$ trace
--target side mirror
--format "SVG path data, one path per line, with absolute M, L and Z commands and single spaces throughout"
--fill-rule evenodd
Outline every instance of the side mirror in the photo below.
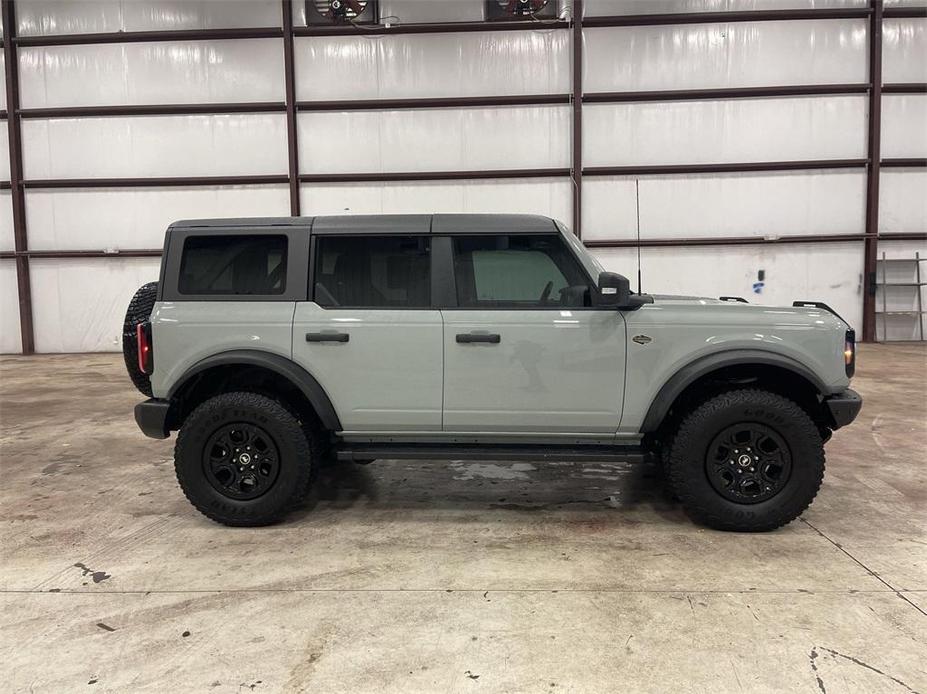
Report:
M 625 277 L 616 273 L 607 272 L 603 272 L 599 274 L 598 283 L 598 287 L 594 297 L 594 305 L 602 307 L 625 307 L 629 304 L 630 292 L 629 280 Z

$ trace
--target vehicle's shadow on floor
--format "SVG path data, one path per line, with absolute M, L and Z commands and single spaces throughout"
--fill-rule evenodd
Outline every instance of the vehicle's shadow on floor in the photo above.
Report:
M 682 520 L 682 512 L 666 493 L 659 469 L 651 464 L 597 463 L 547 463 L 379 460 L 369 465 L 341 463 L 322 469 L 309 498 L 300 510 L 291 515 L 291 521 L 296 521 L 304 515 L 323 510 L 337 512 L 362 507 L 368 509 L 451 510 L 504 510 L 530 513 L 548 510 L 591 511 L 598 509 L 645 510 L 673 520 Z

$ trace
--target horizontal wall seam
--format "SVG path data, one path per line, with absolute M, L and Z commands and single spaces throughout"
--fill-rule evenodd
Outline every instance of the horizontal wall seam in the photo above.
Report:
M 653 14 L 605 16 L 587 16 L 582 19 L 583 28 L 610 27 L 649 26 L 685 24 L 779 21 L 791 21 L 833 19 L 865 19 L 871 14 L 871 8 L 829 8 L 825 9 L 758 10 L 715 12 L 665 13 Z
M 194 29 L 139 31 L 129 31 L 77 34 L 18 36 L 13 39 L 14 44 L 21 47 L 28 46 L 51 46 L 126 43 L 208 40 L 256 39 L 263 38 L 281 38 L 283 34 L 282 27 L 261 27 L 257 28 Z
M 862 168 L 868 165 L 869 159 L 862 158 L 858 159 L 778 161 L 762 162 L 714 163 L 612 166 L 588 167 L 583 170 L 583 174 L 589 176 L 673 175 L 709 173 L 734 173 L 787 171 Z
M 713 237 L 641 239 L 640 243 L 641 247 L 666 247 L 786 244 L 842 242 L 861 242 L 867 238 L 867 234 L 828 234 L 781 236 Z M 133 249 L 115 251 L 93 250 L 33 250 L 22 252 L 8 251 L 0 252 L 0 259 L 11 259 L 19 257 L 54 259 L 89 258 L 122 258 L 159 257 L 162 253 L 162 249 Z M 638 243 L 637 239 L 615 239 L 611 240 L 587 240 L 583 242 L 588 248 L 614 248 L 637 247 Z M 878 235 L 877 239 L 890 241 L 899 240 L 927 240 L 927 232 L 886 232 Z
M 22 108 L 17 111 L 22 118 L 33 119 L 104 117 L 163 115 L 215 115 L 239 113 L 285 112 L 285 102 L 251 102 L 176 104 L 120 105 Z
M 871 83 L 848 83 L 844 84 L 793 85 L 754 87 L 715 88 L 682 90 L 666 90 L 615 92 L 595 92 L 583 94 L 583 103 L 614 103 L 668 101 L 718 100 L 742 98 L 839 95 L 866 94 L 871 87 Z

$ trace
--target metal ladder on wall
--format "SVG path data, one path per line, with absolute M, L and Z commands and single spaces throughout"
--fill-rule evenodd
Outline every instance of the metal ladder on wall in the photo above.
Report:
M 920 341 L 924 341 L 924 315 L 922 296 L 923 288 L 927 283 L 922 281 L 921 272 L 921 265 L 927 258 L 921 258 L 917 251 L 914 258 L 899 258 L 887 259 L 884 251 L 881 258 L 876 261 L 880 264 L 881 273 L 877 275 L 876 289 L 881 289 L 882 303 L 882 310 L 875 313 L 881 318 L 882 333 L 880 342 L 899 341 L 905 341 L 905 339 L 913 339 L 913 329 L 911 338 L 903 338 L 899 340 L 891 340 L 888 336 L 888 316 L 908 316 L 917 321 L 917 332 Z M 915 306 L 917 310 L 888 310 L 888 287 L 905 287 L 914 289 L 916 296 Z M 890 264 L 914 264 L 914 282 L 887 282 L 887 269 Z

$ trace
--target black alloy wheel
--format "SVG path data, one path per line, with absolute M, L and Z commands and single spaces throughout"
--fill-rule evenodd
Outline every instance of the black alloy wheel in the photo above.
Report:
M 218 492 L 232 499 L 249 500 L 261 496 L 274 484 L 279 473 L 280 463 L 279 450 L 272 437 L 261 427 L 245 422 L 234 422 L 222 426 L 213 433 L 203 448 L 203 468 L 207 479 Z
M 714 489 L 725 498 L 738 503 L 753 504 L 772 498 L 784 488 L 791 474 L 792 460 L 790 450 L 781 436 L 768 426 L 753 422 L 736 424 L 725 429 L 715 437 L 708 449 L 706 460 L 706 473 Z

